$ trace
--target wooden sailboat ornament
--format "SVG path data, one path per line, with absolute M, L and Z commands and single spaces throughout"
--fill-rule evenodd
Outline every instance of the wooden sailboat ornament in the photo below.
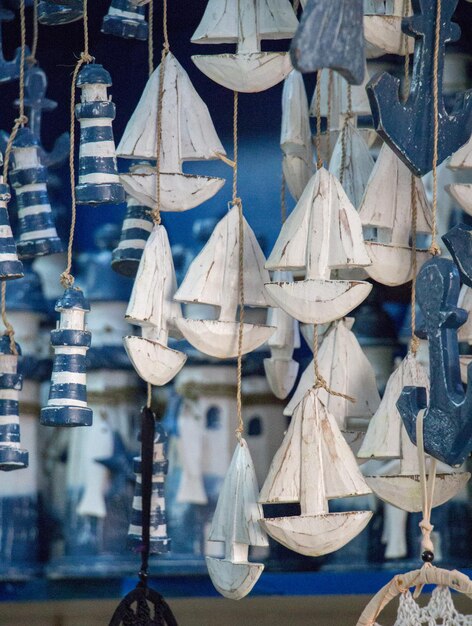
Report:
M 416 177 L 412 180 L 411 172 L 389 147 L 385 143 L 381 149 L 368 183 L 360 206 L 359 213 L 365 231 L 365 243 L 372 263 L 366 267 L 367 273 L 376 281 L 389 286 L 401 285 L 413 279 L 414 268 L 412 247 L 410 241 L 412 234 L 412 215 L 416 209 L 416 233 L 431 234 L 432 218 L 431 211 L 421 179 Z M 416 266 L 418 270 L 431 255 L 429 249 L 416 249 Z
M 414 49 L 414 40 L 410 37 L 406 37 L 402 31 L 402 19 L 411 15 L 411 2 L 407 0 L 407 8 L 405 12 L 405 0 L 364 0 L 364 36 L 366 44 L 366 58 L 375 58 L 385 54 L 410 55 Z
M 261 52 L 261 40 L 291 39 L 297 28 L 298 22 L 289 0 L 228 0 L 224 2 L 220 0 L 209 0 L 202 19 L 191 39 L 192 43 L 207 44 L 237 43 L 237 52 L 232 54 L 204 55 L 193 55 L 192 59 L 196 66 L 208 77 L 219 84 L 229 89 L 242 92 L 258 92 L 266 90 L 283 80 L 292 69 L 288 52 Z
M 359 216 L 347 197 L 339 181 L 321 166 L 310 180 L 295 208 L 284 224 L 266 264 L 268 270 L 284 270 L 305 271 L 305 279 L 295 282 L 274 282 L 265 284 L 271 298 L 290 315 L 301 322 L 322 324 L 345 316 L 366 298 L 372 287 L 370 283 L 363 281 L 330 279 L 333 270 L 355 267 L 365 267 L 371 262 L 364 244 Z
M 330 513 L 327 500 L 372 493 L 359 470 L 355 459 L 340 431 L 335 419 L 328 411 L 319 396 L 319 389 L 312 389 L 307 392 L 295 411 L 283 442 L 274 458 L 260 495 L 260 502 L 265 504 L 288 503 L 300 503 L 301 514 L 297 516 L 261 519 L 262 526 L 271 537 L 290 549 L 308 556 L 320 556 L 335 551 L 346 544 L 364 529 L 372 516 L 371 511 L 357 511 Z
M 472 183 L 454 183 L 446 186 L 445 188 L 467 214 L 472 215 Z M 448 167 L 453 170 L 472 171 L 472 135 L 465 145 L 460 148 L 457 152 L 453 154 L 448 164 Z
M 182 173 L 182 161 L 217 159 L 219 154 L 224 155 L 225 151 L 219 140 L 210 117 L 208 109 L 194 88 L 186 72 L 171 52 L 167 52 L 161 64 L 150 77 L 139 102 L 128 123 L 117 149 L 117 155 L 122 158 L 138 159 L 157 159 L 157 124 L 161 125 L 161 134 L 159 155 L 160 165 L 159 186 L 161 211 L 183 211 L 191 209 L 211 198 L 224 185 L 224 179 L 200 175 Z M 148 163 L 132 167 L 130 172 L 121 174 L 120 178 L 127 193 L 146 206 L 153 208 L 156 204 L 156 168 Z M 161 116 L 157 111 L 160 92 L 162 96 Z M 162 91 L 160 86 L 161 72 L 163 76 Z

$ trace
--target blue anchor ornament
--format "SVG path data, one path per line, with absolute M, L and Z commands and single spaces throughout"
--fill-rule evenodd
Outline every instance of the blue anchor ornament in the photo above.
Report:
M 28 452 L 20 448 L 19 398 L 19 393 L 22 387 L 23 376 L 17 372 L 18 364 L 18 355 L 22 353 L 19 345 L 15 343 L 17 354 L 13 354 L 9 335 L 1 335 L 0 340 L 0 470 L 9 471 L 28 467 Z
M 376 130 L 382 138 L 396 153 L 415 175 L 420 176 L 427 174 L 432 169 L 434 145 L 434 103 L 433 98 L 434 58 L 437 0 L 412 0 L 414 16 L 402 20 L 402 29 L 404 33 L 415 38 L 414 60 L 410 94 L 405 103 L 402 99 L 399 79 L 386 72 L 380 73 L 372 78 L 366 88 L 369 98 Z M 458 96 L 450 113 L 446 112 L 443 95 L 443 79 L 445 48 L 446 43 L 458 40 L 460 36 L 460 27 L 451 21 L 458 0 L 441 0 L 441 18 L 438 72 L 438 164 L 442 162 L 469 140 L 472 129 L 472 89 Z
M 47 169 L 41 164 L 39 142 L 34 136 L 31 128 L 20 128 L 14 141 L 12 149 L 13 160 L 10 175 L 10 181 L 15 190 L 19 222 L 19 232 L 18 251 L 20 258 L 24 259 L 58 253 L 63 250 L 62 243 L 57 233 L 47 191 Z
M 16 51 L 12 61 L 6 61 L 3 54 L 2 35 L 2 22 L 12 21 L 14 18 L 14 12 L 4 8 L 2 0 L 0 0 L 0 84 L 18 79 L 20 73 L 21 51 L 19 47 Z
M 92 422 L 92 411 L 87 405 L 86 370 L 86 353 L 91 344 L 91 333 L 85 329 L 85 313 L 91 309 L 80 288 L 68 287 L 61 298 L 57 301 L 55 309 L 60 313 L 60 320 L 57 328 L 51 331 L 51 344 L 55 351 L 51 384 L 47 406 L 41 409 L 40 424 L 48 426 L 90 426 Z
M 101 31 L 105 34 L 113 35 L 128 39 L 147 40 L 148 34 L 148 24 L 145 18 L 145 7 L 137 5 L 130 0 L 112 0 L 108 13 L 104 18 Z
M 7 206 L 10 199 L 10 191 L 8 185 L 3 183 L 3 177 L 0 173 L 0 280 L 6 280 L 20 278 L 23 276 L 23 267 L 21 262 L 18 258 L 16 245 L 13 236 L 11 228 Z M 3 159 L 0 152 L 0 171 L 3 163 Z
M 59 3 L 54 2 L 54 0 L 39 0 L 38 7 L 38 20 L 40 24 L 52 26 L 66 24 L 82 19 L 83 15 L 83 4 L 82 0 L 63 0 L 63 2 Z
M 467 311 L 457 307 L 460 288 L 459 272 L 454 262 L 447 258 L 434 257 L 422 266 L 416 281 L 416 289 L 417 299 L 423 318 L 422 328 L 416 332 L 420 338 L 427 338 L 429 342 L 430 368 L 430 379 L 431 383 L 429 407 L 426 402 L 426 389 L 419 387 L 405 387 L 397 403 L 397 407 L 410 438 L 416 446 L 416 426 L 417 416 L 420 410 L 426 409 L 424 416 L 424 446 L 426 453 L 451 466 L 456 466 L 463 463 L 472 449 L 472 385 L 468 385 L 465 393 L 461 381 L 457 330 L 467 320 Z M 472 280 L 472 257 L 469 256 L 468 282 Z M 472 377 L 472 363 L 467 373 Z
M 99 64 L 92 63 L 85 66 L 80 72 L 77 79 L 77 86 L 82 90 L 81 103 L 76 105 L 75 110 L 76 116 L 80 123 L 79 176 L 76 188 L 76 199 L 79 204 L 99 204 L 108 203 L 117 204 L 123 202 L 125 198 L 124 190 L 119 179 L 112 125 L 116 110 L 114 103 L 108 97 L 106 89 L 112 85 L 111 75 Z
M 128 277 L 135 277 L 146 242 L 153 228 L 153 222 L 150 209 L 131 196 L 127 196 L 127 207 L 122 226 L 120 240 L 116 248 L 113 250 L 111 266 L 118 273 Z
M 43 111 L 51 111 L 57 108 L 57 102 L 50 99 L 46 98 L 47 80 L 46 73 L 37 65 L 27 69 L 25 73 L 25 99 L 24 103 L 26 112 L 28 119 L 28 125 L 40 146 L 41 163 L 47 168 L 51 168 L 58 167 L 67 160 L 69 156 L 70 140 L 69 133 L 65 132 L 58 137 L 55 142 L 52 150 L 48 152 L 43 148 L 41 140 L 41 124 Z M 14 102 L 18 106 L 19 102 L 18 100 Z
M 166 554 L 170 549 L 170 540 L 167 535 L 167 526 L 164 485 L 168 467 L 168 461 L 165 456 L 167 440 L 167 435 L 162 425 L 155 420 L 155 416 L 147 406 L 143 411 L 145 420 L 154 420 L 152 480 L 150 515 L 150 554 Z M 142 505 L 143 501 L 142 482 L 143 469 L 140 457 L 135 457 L 134 462 L 134 470 L 136 477 L 135 487 L 128 538 L 130 547 L 137 552 L 141 552 L 143 548 L 143 537 L 142 528 L 143 510 Z
M 315 72 L 324 68 L 330 68 L 341 74 L 350 84 L 361 85 L 363 81 L 365 68 L 363 17 L 363 0 L 308 0 L 299 25 L 291 44 L 291 58 L 294 68 L 303 73 Z

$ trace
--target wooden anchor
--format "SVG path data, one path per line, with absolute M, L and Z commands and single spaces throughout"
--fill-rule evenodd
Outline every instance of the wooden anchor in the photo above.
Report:
M 433 84 L 434 72 L 435 20 L 437 0 L 412 0 L 414 15 L 403 20 L 402 27 L 404 33 L 415 38 L 414 61 L 410 94 L 405 103 L 401 98 L 399 79 L 386 72 L 377 75 L 368 83 L 367 88 L 376 129 L 380 135 L 414 173 L 418 176 L 428 173 L 432 168 L 434 145 L 433 141 L 434 113 Z M 445 43 L 458 40 L 460 36 L 460 27 L 451 21 L 458 0 L 441 0 L 441 18 L 438 69 L 438 165 L 467 142 L 472 130 L 472 91 L 470 90 L 459 96 L 451 113 L 446 112 L 443 97 L 443 79 Z
M 468 386 L 465 393 L 461 382 L 457 330 L 467 320 L 467 311 L 457 307 L 460 287 L 459 272 L 454 262 L 445 258 L 435 257 L 424 264 L 420 271 L 416 282 L 417 298 L 424 319 L 422 328 L 416 335 L 428 338 L 430 355 L 430 379 L 431 385 L 429 407 L 426 401 L 426 391 L 424 387 L 405 387 L 400 396 L 397 406 L 410 438 L 416 446 L 416 423 L 418 412 L 423 409 L 427 409 L 424 416 L 424 447 L 426 453 L 452 466 L 457 466 L 463 463 L 472 449 L 472 385 Z M 443 238 L 450 249 L 455 245 L 458 233 L 461 238 L 465 229 L 461 227 L 458 232 L 454 228 Z M 468 248 L 457 246 L 453 254 L 461 257 L 461 273 L 466 271 L 465 264 L 468 260 L 463 253 Z M 467 275 L 468 284 L 472 284 L 472 267 L 469 260 Z
M 14 18 L 14 13 L 3 6 L 3 1 L 0 0 L 0 83 L 10 82 L 19 78 L 20 70 L 21 52 L 20 48 L 17 48 L 14 58 L 10 61 L 6 61 L 3 53 L 2 36 L 2 28 L 1 26 L 2 22 L 12 21 Z M 28 50 L 26 54 L 30 54 Z

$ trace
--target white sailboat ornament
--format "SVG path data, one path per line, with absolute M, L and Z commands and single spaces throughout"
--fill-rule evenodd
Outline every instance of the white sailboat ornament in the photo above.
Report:
M 276 303 L 294 318 L 306 323 L 323 324 L 345 316 L 366 298 L 372 287 L 370 283 L 358 280 L 343 280 L 331 279 L 331 271 L 366 266 L 371 262 L 364 244 L 360 219 L 338 180 L 322 166 L 310 180 L 296 206 L 284 224 L 265 266 L 270 270 L 282 270 L 305 271 L 305 279 L 294 282 L 272 282 L 266 284 L 267 292 Z
M 411 4 L 410 0 L 364 0 L 364 34 L 366 45 L 366 53 L 368 58 L 375 58 L 386 54 L 405 55 L 406 51 L 412 55 L 414 47 L 414 39 L 403 34 L 401 26 L 402 18 L 412 14 Z
M 291 38 L 298 27 L 298 22 L 289 0 L 209 0 L 202 19 L 191 39 L 192 43 L 208 44 L 237 43 L 237 52 L 232 54 L 204 55 L 192 56 L 193 63 L 209 78 L 228 89 L 241 92 L 258 92 L 266 90 L 283 80 L 292 69 L 288 52 L 261 52 L 261 40 L 266 39 L 274 40 Z
M 360 218 L 365 229 L 365 243 L 372 263 L 365 268 L 370 277 L 380 283 L 390 286 L 401 285 L 413 279 L 414 262 L 411 244 L 413 203 L 412 194 L 412 173 L 387 145 L 383 144 L 368 183 L 359 211 Z M 431 211 L 421 179 L 414 177 L 417 218 L 416 233 L 431 234 L 432 220 Z M 416 265 L 418 271 L 431 254 L 428 249 L 416 249 Z
M 467 214 L 472 215 L 472 183 L 453 183 L 445 186 L 449 194 L 457 201 L 460 206 Z M 448 164 L 448 168 L 452 170 L 472 171 L 472 136 L 464 146 L 463 146 L 455 153 L 451 157 Z
M 161 123 L 160 160 L 160 206 L 162 211 L 184 211 L 194 208 L 215 195 L 224 184 L 223 178 L 182 173 L 182 161 L 215 159 L 225 155 L 225 151 L 218 138 L 207 107 L 194 88 L 187 74 L 172 53 L 168 52 L 160 66 L 151 75 L 135 110 L 128 123 L 117 149 L 117 155 L 122 158 L 155 160 L 157 156 L 157 124 Z M 156 170 L 151 164 L 141 164 L 132 167 L 130 172 L 120 174 L 121 181 L 127 193 L 144 205 L 153 208 L 156 204 Z M 163 75 L 162 106 L 159 122 L 157 111 L 160 89 L 161 71 Z
M 396 404 L 402 390 L 405 386 L 424 386 L 429 392 L 429 380 L 426 371 L 410 351 L 393 373 L 388 381 L 382 401 L 369 426 L 358 456 L 364 459 L 396 459 L 385 466 L 380 475 L 365 476 L 367 483 L 379 498 L 403 510 L 410 512 L 418 512 L 422 510 L 422 494 L 419 473 L 418 451 L 408 436 L 396 406 Z M 432 500 L 432 507 L 439 506 L 453 497 L 465 486 L 470 476 L 468 473 L 455 472 L 445 464 L 440 464 L 436 478 Z

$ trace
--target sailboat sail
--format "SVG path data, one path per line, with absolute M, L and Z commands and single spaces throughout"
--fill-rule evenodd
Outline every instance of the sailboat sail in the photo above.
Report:
M 192 263 L 180 287 L 175 295 L 176 300 L 183 302 L 198 302 L 220 307 L 224 304 L 226 308 L 231 308 L 229 301 L 237 309 L 238 297 L 239 253 L 239 213 L 237 207 L 233 207 L 227 214 L 216 226 L 206 245 Z M 255 236 L 244 217 L 244 266 L 243 270 L 244 280 L 245 303 L 250 306 L 259 307 L 266 307 L 270 304 L 264 290 L 264 282 L 269 282 L 269 274 L 264 268 L 265 259 Z
M 465 144 L 451 156 L 451 158 L 448 164 L 448 168 L 453 169 L 472 169 L 472 136 L 470 137 L 466 144 Z
M 160 154 L 162 172 L 181 172 L 181 162 L 185 160 L 216 159 L 216 153 L 225 153 L 215 130 L 207 107 L 194 88 L 187 73 L 173 55 L 169 53 L 164 60 L 165 65 L 161 121 L 163 132 Z M 150 77 L 134 112 L 130 119 L 117 149 L 118 156 L 128 158 L 156 159 L 157 155 L 157 135 L 156 131 L 158 98 L 161 66 L 159 66 Z

